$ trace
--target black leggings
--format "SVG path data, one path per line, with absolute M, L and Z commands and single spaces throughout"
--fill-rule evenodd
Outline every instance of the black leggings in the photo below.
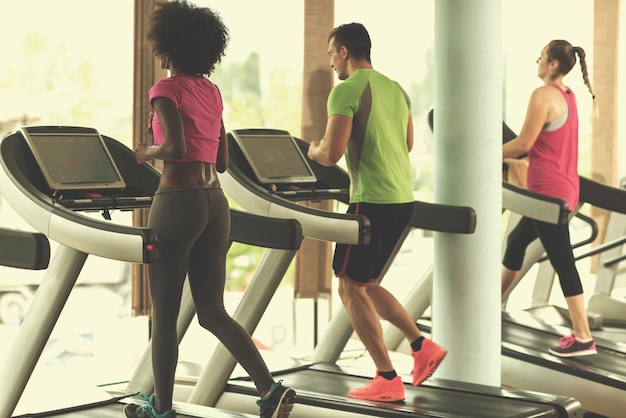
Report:
M 508 237 L 506 250 L 503 261 L 503 265 L 510 270 L 519 271 L 523 264 L 526 249 L 530 243 L 539 237 L 551 264 L 558 276 L 563 293 L 565 297 L 575 296 L 584 293 L 578 271 L 576 267 L 571 245 L 568 224 L 556 225 L 523 217 Z
M 152 356 L 156 401 L 160 408 L 171 409 L 175 373 L 178 357 L 178 349 L 176 325 L 185 277 L 188 277 L 199 323 L 217 337 L 250 375 L 259 389 L 269 387 L 274 380 L 250 336 L 240 324 L 231 318 L 224 308 L 225 271 L 226 255 L 229 247 L 230 213 L 228 202 L 220 188 L 203 189 L 165 190 L 157 192 L 150 213 L 148 227 L 156 232 L 159 247 L 158 262 L 148 265 L 148 269 L 152 304 Z

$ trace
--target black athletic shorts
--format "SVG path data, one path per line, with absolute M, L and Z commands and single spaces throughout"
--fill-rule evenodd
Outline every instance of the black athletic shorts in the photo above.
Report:
M 366 216 L 370 222 L 370 243 L 366 245 L 336 244 L 333 262 L 333 267 L 336 277 L 345 278 L 364 285 L 378 279 L 403 232 L 408 225 L 412 211 L 413 203 L 393 204 L 377 204 L 361 202 L 350 204 L 347 213 L 352 214 L 360 214 Z

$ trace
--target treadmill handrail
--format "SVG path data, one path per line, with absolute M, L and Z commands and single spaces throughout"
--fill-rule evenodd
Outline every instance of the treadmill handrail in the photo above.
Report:
M 579 175 L 580 183 L 580 201 L 606 210 L 623 214 L 626 214 L 626 190 L 610 186 Z
M 303 238 L 301 225 L 296 219 L 281 219 L 258 215 L 230 208 L 231 217 L 230 240 L 236 242 L 265 248 L 269 248 L 289 250 L 295 250 L 299 249 Z
M 603 243 L 575 256 L 575 262 L 610 250 L 623 245 L 626 244 L 626 237 L 620 237 L 613 240 L 604 242 Z M 614 264 L 624 259 L 624 256 L 619 256 L 607 260 L 603 263 L 605 267 L 609 267 Z
M 50 244 L 48 238 L 42 233 L 17 230 L 8 228 L 0 227 L 0 265 L 10 267 L 31 270 L 42 270 L 48 267 L 50 259 Z
M 341 214 L 310 207 L 299 204 L 268 194 L 249 182 L 245 181 L 245 176 L 231 164 L 227 171 L 219 175 L 220 182 L 228 195 L 247 211 L 260 215 L 279 218 L 296 219 L 301 223 L 303 235 L 308 238 L 360 245 L 369 243 L 369 219 L 362 215 Z M 320 225 L 320 219 L 324 219 L 325 223 Z M 313 227 L 314 222 L 317 222 L 317 227 Z
M 571 212 L 566 200 L 544 195 L 521 188 L 505 181 L 502 181 L 502 202 L 503 208 L 522 215 L 526 217 L 554 224 L 567 224 Z
M 582 214 L 578 212 L 575 216 L 576 218 L 580 219 L 588 224 L 591 230 L 590 235 L 586 238 L 580 241 L 571 244 L 571 248 L 574 250 L 582 247 L 595 241 L 599 234 L 599 228 L 597 224 L 594 219 L 588 216 Z M 587 251 L 587 252 L 574 256 L 574 261 L 578 261 L 589 256 L 602 252 L 603 251 L 592 252 Z M 548 260 L 547 254 L 545 254 L 537 260 L 537 264 Z M 598 247 L 595 247 L 594 250 L 598 250 Z
M 440 232 L 470 234 L 474 232 L 476 227 L 476 213 L 474 209 L 470 207 L 431 203 L 419 201 L 413 202 L 413 212 L 409 224 L 410 227 Z

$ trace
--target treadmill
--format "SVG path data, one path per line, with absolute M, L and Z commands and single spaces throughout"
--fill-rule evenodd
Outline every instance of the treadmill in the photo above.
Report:
M 584 410 L 608 416 L 620 416 L 626 408 L 626 400 L 623 395 L 626 388 L 626 346 L 598 335 L 592 330 L 598 350 L 596 355 L 569 359 L 556 357 L 548 353 L 548 348 L 555 344 L 558 338 L 572 331 L 560 324 L 548 324 L 529 312 L 518 312 L 514 313 L 502 311 L 502 386 L 542 392 L 558 393 L 564 396 L 570 396 L 580 401 Z M 508 209 L 525 215 L 542 214 L 542 220 L 554 223 L 561 222 L 567 218 L 567 204 L 535 193 L 533 202 L 532 192 L 518 188 L 519 195 L 515 197 L 516 187 L 509 184 L 504 184 L 503 204 Z M 430 305 L 430 300 L 419 295 L 418 289 L 429 289 L 432 279 L 432 273 L 427 273 L 404 302 L 412 317 L 416 319 L 421 330 L 429 335 L 432 325 L 430 319 L 422 316 Z M 402 351 L 403 336 L 394 329 L 385 330 L 387 348 L 393 350 Z M 517 198 L 511 200 L 507 196 Z
M 609 188 L 603 185 L 608 193 L 602 193 L 603 197 L 608 197 L 606 203 L 621 203 L 623 207 L 611 209 L 610 218 L 608 224 L 604 243 L 599 245 L 588 253 L 580 256 L 584 257 L 600 253 L 596 285 L 588 304 L 590 310 L 601 315 L 604 324 L 609 324 L 621 327 L 626 327 L 626 300 L 623 295 L 617 295 L 613 292 L 616 280 L 623 267 L 622 263 L 626 258 L 626 214 L 624 206 L 626 189 L 626 178 L 621 181 L 620 188 Z M 602 207 L 606 209 L 604 205 L 596 205 Z M 622 196 L 617 196 L 617 192 Z
M 526 387 L 538 390 L 550 386 L 559 385 L 563 392 L 576 397 L 586 409 L 609 416 L 619 415 L 626 409 L 626 403 L 623 394 L 626 389 L 626 347 L 623 336 L 626 316 L 618 317 L 615 307 L 624 303 L 617 300 L 612 301 L 608 294 L 597 293 L 589 299 L 588 313 L 589 321 L 599 354 L 585 358 L 555 359 L 550 356 L 542 364 L 562 373 L 553 377 L 551 373 L 539 382 L 529 376 L 527 372 L 521 372 L 529 365 L 512 360 L 523 360 L 522 356 L 511 354 L 510 369 L 503 380 L 516 387 Z M 553 285 L 555 273 L 541 250 L 541 258 L 525 260 L 526 271 L 533 262 L 541 262 L 533 292 L 532 305 L 525 313 L 504 313 L 503 320 L 510 325 L 503 329 L 503 341 L 513 346 L 524 347 L 538 353 L 545 353 L 558 337 L 569 333 L 570 325 L 569 316 L 566 309 L 549 305 L 549 298 Z M 580 205 L 587 204 L 609 210 L 619 218 L 626 212 L 626 191 L 611 187 L 581 176 L 580 181 L 581 188 Z M 576 254 L 576 259 L 580 260 L 595 254 L 602 254 L 597 280 L 602 280 L 602 274 L 615 273 L 614 266 L 620 258 L 610 251 L 620 248 L 624 241 L 623 237 L 617 237 L 583 253 Z
M 137 164 L 132 150 L 114 139 L 100 134 L 93 128 L 66 126 L 39 126 L 21 130 L 4 138 L 0 144 L 0 191 L 9 203 L 38 233 L 26 233 L 0 229 L 0 244 L 9 243 L 13 251 L 2 252 L 0 262 L 18 267 L 48 269 L 0 373 L 0 418 L 12 417 L 38 360 L 86 259 L 89 254 L 136 263 L 150 263 L 156 260 L 158 249 L 157 237 L 151 229 L 125 226 L 110 221 L 112 209 L 127 210 L 150 207 L 161 174 L 149 164 Z M 231 240 L 292 253 L 299 248 L 303 236 L 299 223 L 291 219 L 277 219 L 231 210 Z M 36 410 L 23 416 L 98 417 L 119 417 L 125 403 L 137 402 L 132 396 L 116 389 L 97 388 L 99 400 L 84 403 L 79 399 L 58 410 Z M 181 417 L 250 418 L 245 414 L 177 402 L 173 405 Z M 50 253 L 48 239 L 58 241 L 59 247 L 48 264 Z M 105 220 L 98 220 L 83 215 L 87 211 L 101 212 Z M 94 159 L 90 164 L 74 163 L 78 155 Z M 45 150 L 42 162 L 33 148 L 38 146 Z M 68 181 L 67 188 L 49 185 Z M 106 180 L 106 184 L 99 188 L 94 180 Z M 66 147 L 71 143 L 71 153 Z
M 430 380 L 418 387 L 410 385 L 410 376 L 403 376 L 407 396 L 405 402 L 396 404 L 355 400 L 347 396 L 349 388 L 362 385 L 372 378 L 362 371 L 338 366 L 334 363 L 353 333 L 345 310 L 334 315 L 328 330 L 316 348 L 312 364 L 299 365 L 290 369 L 273 370 L 273 375 L 294 388 L 298 394 L 294 411 L 301 417 L 411 416 L 436 417 L 552 417 L 582 416 L 582 409 L 576 400 L 568 397 L 439 380 Z M 290 183 L 266 182 L 252 167 L 262 165 L 264 157 L 261 152 L 261 162 L 250 160 L 255 149 L 274 148 L 279 143 L 299 150 L 297 158 L 304 158 L 309 144 L 283 130 L 269 129 L 244 129 L 229 132 L 230 168 L 220 180 L 228 195 L 249 212 L 272 216 L 294 218 L 301 223 L 304 236 L 327 241 L 360 244 L 367 242 L 367 220 L 299 205 L 296 201 L 331 199 L 347 203 L 349 180 L 345 171 L 338 167 L 326 167 L 305 159 L 313 174 L 314 181 Z M 240 402 L 256 394 L 253 384 L 246 378 L 228 379 L 235 364 L 227 353 L 216 351 L 196 381 L 192 382 L 188 402 L 202 405 L 222 407 Z M 472 233 L 475 227 L 475 212 L 470 208 L 416 202 L 410 228 L 419 228 L 452 233 Z M 245 307 L 253 306 L 261 316 L 265 303 L 256 301 L 254 294 L 247 290 Z M 275 151 L 270 158 L 278 158 L 286 153 Z M 309 175 L 306 168 L 299 168 L 299 175 Z M 271 167 L 290 165 L 274 163 Z M 251 147 L 247 141 L 259 142 Z M 130 381 L 132 390 L 138 389 Z M 288 152 L 294 158 L 292 148 Z M 238 320 L 237 311 L 233 316 Z
M 577 209 L 586 204 L 608 210 L 610 215 L 605 241 L 586 251 L 576 251 L 577 248 L 595 241 L 598 236 L 598 227 L 594 220 L 578 213 L 575 215 L 590 225 L 591 233 L 588 238 L 572 244 L 576 262 L 596 255 L 600 255 L 595 290 L 589 300 L 588 314 L 590 326 L 595 335 L 603 335 L 606 328 L 615 328 L 622 331 L 626 325 L 626 300 L 621 300 L 611 295 L 618 272 L 619 263 L 625 259 L 624 253 L 626 216 L 626 190 L 615 188 L 580 176 L 580 201 Z M 534 265 L 539 264 L 530 306 L 527 310 L 539 319 L 552 324 L 570 325 L 569 315 L 566 309 L 549 305 L 549 300 L 556 274 L 544 253 L 542 246 L 538 242 L 533 244 L 537 249 L 532 251 L 531 255 L 526 257 L 520 276 L 524 276 Z M 609 332 L 613 337 L 620 336 L 615 332 Z
M 624 303 L 614 299 L 602 288 L 613 284 L 613 278 L 603 278 L 607 274 L 615 274 L 616 264 L 624 258 L 619 253 L 624 242 L 618 231 L 616 238 L 583 253 L 574 254 L 577 261 L 596 254 L 602 254 L 595 294 L 588 301 L 588 319 L 599 353 L 585 358 L 577 358 L 545 363 L 564 374 L 553 378 L 551 372 L 547 378 L 540 381 L 529 377 L 527 363 L 508 360 L 503 367 L 510 363 L 503 380 L 513 386 L 541 390 L 550 387 L 562 387 L 561 392 L 576 397 L 586 409 L 609 416 L 619 416 L 626 408 L 626 400 L 623 395 L 626 385 L 626 368 L 623 361 L 626 356 L 626 345 L 615 340 L 617 335 L 623 334 L 626 316 L 622 316 Z M 524 260 L 525 272 L 535 262 L 541 262 L 532 297 L 532 305 L 528 310 L 530 318 L 524 313 L 505 313 L 502 320 L 510 325 L 503 327 L 503 340 L 515 346 L 527 340 L 526 347 L 543 354 L 557 338 L 570 332 L 569 314 L 566 309 L 548 304 L 555 273 L 544 254 L 540 243 L 536 242 L 535 256 L 541 254 L 537 259 L 527 254 L 528 260 Z M 591 224 L 592 233 L 589 238 L 580 243 L 573 243 L 574 247 L 594 241 L 597 233 L 593 220 L 587 219 L 577 211 L 585 204 L 598 207 L 610 211 L 612 217 L 621 218 L 626 212 L 626 190 L 615 188 L 580 175 L 580 197 L 578 206 L 574 210 L 575 215 Z M 511 129 L 503 134 L 503 142 L 513 139 L 516 135 Z M 516 210 L 520 215 L 525 212 Z
M 626 259 L 624 252 L 626 241 L 626 189 L 613 187 L 581 176 L 580 181 L 581 194 L 580 199 L 580 205 L 588 205 L 606 210 L 610 213 L 605 237 L 603 242 L 583 252 L 576 252 L 575 257 L 577 261 L 589 258 L 595 255 L 599 255 L 599 260 L 597 268 L 597 280 L 593 293 L 589 299 L 588 306 L 589 315 L 597 318 L 591 325 L 595 335 L 609 334 L 613 337 L 620 337 L 620 333 L 624 332 L 626 325 L 626 299 L 612 294 L 619 271 L 620 263 Z M 549 263 L 543 263 L 540 267 L 533 293 L 533 308 L 539 308 L 548 303 L 551 288 L 556 274 Z M 593 221 L 591 237 L 583 242 L 590 243 L 597 238 L 597 227 Z M 565 313 L 564 322 L 569 323 L 569 316 Z M 546 256 L 539 258 L 538 262 L 545 262 Z M 626 342 L 623 337 L 620 341 Z
M 43 233 L 17 230 L 0 227 L 0 266 L 32 270 L 43 270 L 48 267 L 50 259 L 50 246 L 48 238 Z M 89 404 L 69 407 L 62 410 L 37 412 L 37 413 L 18 416 L 22 417 L 65 417 L 118 418 L 122 416 L 122 411 L 126 395 L 123 396 Z M 177 415 L 184 418 L 191 417 L 236 418 L 250 418 L 251 415 L 222 412 L 218 410 L 194 406 L 193 408 L 185 407 L 181 405 Z M 187 413 L 195 411 L 193 416 Z
M 580 358 L 563 359 L 549 354 L 548 349 L 562 336 L 572 332 L 561 324 L 551 325 L 539 320 L 528 312 L 511 313 L 503 311 L 502 320 L 502 382 L 504 386 L 542 392 L 558 393 L 564 396 L 570 396 L 580 401 L 585 410 L 608 416 L 621 416 L 626 408 L 624 393 L 626 389 L 626 345 L 597 336 L 592 330 L 599 354 Z M 565 201 L 542 195 L 503 182 L 503 210 L 551 223 L 566 223 L 571 213 Z M 598 197 L 607 188 L 581 176 L 581 200 L 603 202 L 599 206 L 612 210 L 617 203 L 623 205 L 623 199 L 619 202 Z M 430 300 L 425 300 L 412 293 L 406 301 L 406 306 L 423 331 L 428 333 L 431 325 L 428 318 L 421 318 L 430 304 Z M 527 250 L 522 273 L 543 256 L 543 249 L 537 239 Z M 389 349 L 397 349 L 402 339 L 391 329 L 386 342 Z M 516 134 L 503 122 L 503 143 L 515 138 Z M 418 286 L 425 287 L 430 286 L 432 275 L 426 275 Z M 598 322 L 597 315 L 590 311 L 590 323 Z M 541 306 L 544 311 L 553 307 Z M 432 110 L 430 118 L 432 130 Z M 548 268 L 550 263 L 542 263 Z

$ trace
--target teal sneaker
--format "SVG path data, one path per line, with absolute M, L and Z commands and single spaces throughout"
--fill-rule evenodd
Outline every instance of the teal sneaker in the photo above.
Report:
M 296 392 L 291 388 L 282 386 L 282 379 L 277 383 L 272 383 L 270 390 L 264 397 L 257 401 L 257 404 L 260 408 L 260 418 L 288 418 L 289 415 L 293 407 L 296 396 Z
M 161 414 L 158 414 L 154 406 L 154 393 L 149 397 L 141 392 L 136 395 L 141 399 L 146 402 L 142 405 L 132 404 L 127 404 L 124 408 L 124 413 L 126 418 L 175 418 L 177 415 L 174 410 L 169 410 Z

